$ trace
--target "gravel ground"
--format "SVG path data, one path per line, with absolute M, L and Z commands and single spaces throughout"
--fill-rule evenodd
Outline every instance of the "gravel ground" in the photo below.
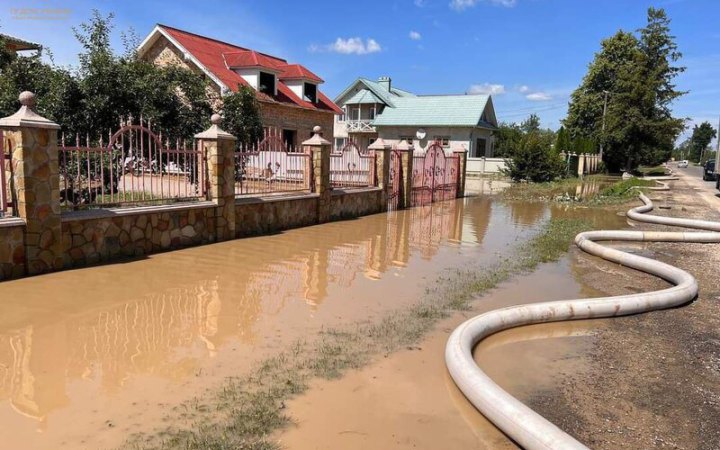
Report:
M 596 449 L 638 449 L 661 448 L 694 449 L 720 449 L 720 275 L 720 244 L 679 244 L 653 243 L 646 245 L 625 245 L 628 249 L 681 267 L 697 277 L 701 292 L 695 302 L 679 308 L 608 320 L 608 326 L 599 331 L 594 348 L 589 356 L 592 378 L 565 375 L 561 382 L 559 391 L 539 393 L 528 402 L 531 407 L 590 447 Z M 576 275 L 584 283 L 611 296 L 667 287 L 664 281 L 573 251 L 579 263 Z M 675 182 L 671 193 L 652 193 L 655 204 L 665 208 L 655 210 L 654 214 L 720 220 L 717 208 L 709 208 L 707 201 L 698 195 L 696 181 L 683 179 Z M 660 230 L 673 230 L 668 227 L 640 224 L 637 229 Z

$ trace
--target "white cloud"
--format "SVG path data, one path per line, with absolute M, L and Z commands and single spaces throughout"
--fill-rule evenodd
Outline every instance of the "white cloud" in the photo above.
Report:
M 531 101 L 547 101 L 552 100 L 552 96 L 547 93 L 543 92 L 536 92 L 526 95 L 526 99 L 530 100 Z
M 498 5 L 506 7 L 512 7 L 516 5 L 517 0 L 451 0 L 449 6 L 453 9 L 457 11 L 462 11 L 468 8 L 471 8 L 484 1 L 486 1 L 495 5 Z
M 483 94 L 488 95 L 497 95 L 505 93 L 505 87 L 501 84 L 496 84 L 484 83 L 482 84 L 477 84 L 471 85 L 467 92 L 468 94 L 473 95 Z
M 428 2 L 427 0 L 414 0 L 414 3 L 416 7 L 422 8 L 426 6 L 427 6 Z
M 518 88 L 518 90 L 519 92 L 524 94 L 529 92 L 530 90 L 530 89 L 527 85 L 523 85 Z
M 364 41 L 359 37 L 354 37 L 345 39 L 338 37 L 334 43 L 320 46 L 318 45 L 312 45 L 308 48 L 312 52 L 323 52 L 321 51 L 333 52 L 343 54 L 351 54 L 362 55 L 379 52 L 382 50 L 380 44 L 374 39 L 368 38 Z
M 410 31 L 409 36 L 411 40 L 420 40 L 422 37 L 420 33 L 416 31 Z

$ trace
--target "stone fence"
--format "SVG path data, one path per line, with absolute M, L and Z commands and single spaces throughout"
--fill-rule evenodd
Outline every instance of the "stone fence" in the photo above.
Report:
M 10 153 L 10 185 L 14 217 L 0 218 L 0 280 L 39 274 L 199 245 L 387 211 L 393 186 L 398 186 L 389 167 L 392 151 L 389 146 L 374 145 L 376 186 L 357 189 L 333 189 L 330 185 L 330 143 L 322 137 L 320 127 L 315 128 L 313 137 L 302 143 L 305 152 L 311 155 L 310 191 L 290 195 L 235 198 L 235 137 L 220 129 L 221 116 L 213 115 L 211 128 L 194 136 L 207 161 L 206 174 L 207 198 L 198 201 L 159 206 L 147 206 L 113 209 L 61 210 L 57 139 L 58 125 L 38 115 L 34 109 L 34 94 L 25 91 L 20 97 L 22 108 L 12 116 L 0 119 L 0 125 Z M 403 154 L 400 184 L 410 190 L 411 165 Z M 406 206 L 408 201 L 399 201 L 399 208 Z M 459 189 L 457 197 L 465 194 Z

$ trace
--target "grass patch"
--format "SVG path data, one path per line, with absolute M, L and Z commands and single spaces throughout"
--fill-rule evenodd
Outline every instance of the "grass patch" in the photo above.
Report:
M 516 274 L 530 271 L 542 263 L 555 261 L 564 255 L 576 233 L 591 228 L 587 221 L 569 219 L 551 219 L 535 237 L 517 246 L 508 257 L 488 270 L 457 270 L 442 276 L 418 303 L 392 312 L 377 322 L 357 324 L 340 329 L 323 329 L 313 342 L 299 341 L 290 349 L 264 361 L 248 375 L 227 380 L 219 391 L 213 392 L 202 398 L 183 403 L 181 415 L 187 426 L 175 426 L 154 435 L 137 435 L 123 447 L 141 450 L 194 450 L 209 449 L 216 450 L 235 449 L 266 450 L 279 448 L 270 435 L 292 422 L 285 412 L 285 401 L 306 391 L 309 383 L 313 378 L 332 379 L 342 376 L 346 371 L 359 368 L 369 363 L 373 357 L 388 354 L 415 344 L 430 331 L 437 321 L 455 312 L 467 310 L 473 299 Z M 177 421 L 172 416 L 168 421 Z
M 645 166 L 641 166 L 636 169 L 637 173 L 643 176 L 663 176 L 667 174 L 666 168 L 661 165 L 655 166 L 649 167 Z
M 545 183 L 520 183 L 514 184 L 501 193 L 503 199 L 513 201 L 553 201 L 561 203 L 571 203 L 588 206 L 597 206 L 624 203 L 636 197 L 637 193 L 637 188 L 641 188 L 655 185 L 655 181 L 632 178 L 624 180 L 614 179 L 602 175 L 586 176 L 583 180 L 574 178 Z M 578 197 L 577 192 L 583 193 Z

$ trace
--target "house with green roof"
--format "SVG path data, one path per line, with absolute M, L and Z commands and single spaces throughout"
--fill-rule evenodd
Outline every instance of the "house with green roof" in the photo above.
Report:
M 493 132 L 497 129 L 497 121 L 491 96 L 487 95 L 419 95 L 394 87 L 389 77 L 380 77 L 376 82 L 361 77 L 336 97 L 335 102 L 343 110 L 343 114 L 336 117 L 334 127 L 335 146 L 340 148 L 350 139 L 361 148 L 365 148 L 378 138 L 392 144 L 405 140 L 414 145 L 417 151 L 423 151 L 429 143 L 437 140 L 449 151 L 467 149 L 469 159 L 492 157 L 494 142 Z

